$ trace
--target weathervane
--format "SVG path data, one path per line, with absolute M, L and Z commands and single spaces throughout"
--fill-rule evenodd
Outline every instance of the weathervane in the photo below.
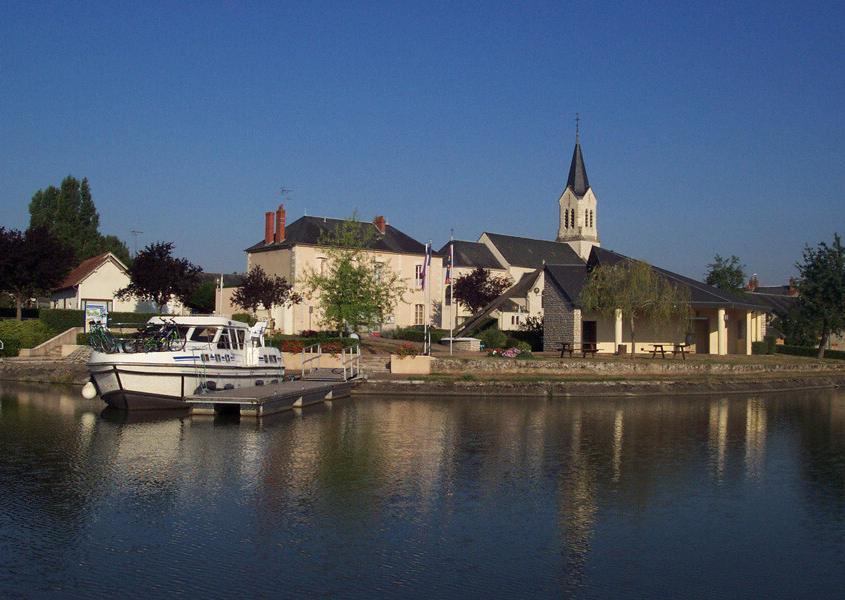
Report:
M 579 143 L 580 127 L 580 113 L 576 112 L 576 118 L 575 116 L 576 126 L 576 143 Z

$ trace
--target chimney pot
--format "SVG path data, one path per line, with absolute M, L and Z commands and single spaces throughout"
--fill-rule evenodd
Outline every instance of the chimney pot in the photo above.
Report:
M 285 237 L 286 213 L 285 214 L 284 204 L 280 204 L 276 212 L 276 221 L 275 242 L 278 243 L 284 241 Z
M 273 241 L 273 212 L 265 212 L 265 231 L 264 240 L 265 244 L 271 244 Z
M 386 222 L 384 216 L 379 215 L 374 218 L 373 223 L 381 234 L 385 234 L 386 226 Z

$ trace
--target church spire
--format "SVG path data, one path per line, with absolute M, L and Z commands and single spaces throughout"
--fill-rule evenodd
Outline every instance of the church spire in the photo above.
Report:
M 590 187 L 582 154 L 580 143 L 580 118 L 576 113 L 576 140 L 567 182 L 567 187 L 572 189 L 573 193 L 579 197 L 583 196 Z

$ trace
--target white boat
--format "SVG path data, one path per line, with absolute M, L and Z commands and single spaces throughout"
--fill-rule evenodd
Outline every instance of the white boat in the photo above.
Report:
M 95 348 L 88 363 L 88 368 L 95 390 L 108 405 L 124 409 L 153 409 L 185 407 L 184 397 L 208 390 L 230 389 L 280 382 L 284 376 L 283 358 L 279 350 L 265 345 L 264 334 L 267 324 L 262 322 L 250 327 L 244 323 L 222 317 L 200 316 L 154 317 L 147 322 L 146 334 L 134 339 L 117 339 L 104 331 L 98 332 L 100 343 L 92 343 Z

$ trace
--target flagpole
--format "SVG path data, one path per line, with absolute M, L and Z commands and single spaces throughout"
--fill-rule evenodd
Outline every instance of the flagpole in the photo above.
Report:
M 424 260 L 424 286 L 425 284 L 424 297 L 425 306 L 424 315 L 424 354 L 430 355 L 429 323 L 430 319 L 430 291 L 432 283 L 430 279 L 430 263 L 431 241 L 429 241 L 426 248 L 426 256 Z
M 450 323 L 450 357 L 453 353 L 454 329 L 455 322 L 454 293 L 454 261 L 453 232 L 450 232 L 449 263 L 449 273 L 450 313 L 449 317 Z

